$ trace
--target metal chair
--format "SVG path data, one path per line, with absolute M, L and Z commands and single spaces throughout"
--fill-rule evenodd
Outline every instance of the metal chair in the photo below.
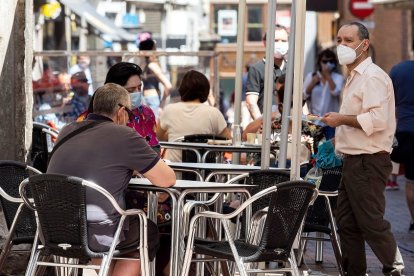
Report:
M 0 272 L 14 244 L 15 245 L 22 244 L 31 244 L 33 243 L 36 231 L 36 220 L 33 212 L 24 205 L 24 203 L 19 194 L 19 183 L 31 175 L 40 174 L 41 172 L 20 162 L 4 160 L 0 162 L 0 202 L 2 207 L 5 220 L 9 232 L 4 244 L 0 257 Z
M 49 126 L 45 124 L 37 122 L 33 122 L 32 139 L 32 143 L 30 153 L 30 161 L 33 167 L 39 170 L 44 173 L 47 169 L 47 165 L 50 151 L 51 152 L 54 145 L 53 139 L 57 139 L 58 132 Z
M 183 142 L 202 143 L 207 143 L 209 139 L 218 140 L 226 140 L 226 138 L 224 137 L 212 134 L 191 134 L 193 135 L 188 135 L 184 136 L 182 140 Z M 198 162 L 196 154 L 193 151 L 189 150 L 183 150 L 182 153 L 182 161 L 185 162 Z M 216 153 L 210 153 L 207 155 L 206 162 L 209 163 L 220 163 L 218 159 L 218 154 Z M 184 172 L 182 174 L 183 179 L 192 180 L 196 180 L 194 176 L 194 175 Z M 207 175 L 211 172 L 209 170 L 205 170 L 205 175 Z M 202 150 L 198 150 L 201 155 L 206 151 Z
M 255 194 L 267 188 L 286 181 L 290 179 L 289 171 L 285 169 L 273 169 L 269 170 L 259 170 L 237 176 L 226 182 L 227 184 L 238 183 L 252 185 L 252 187 L 248 190 L 251 195 Z M 207 200 L 203 201 L 191 201 L 187 202 L 184 208 L 182 221 L 184 225 L 188 225 L 190 218 L 190 214 L 195 207 L 199 207 L 209 211 L 211 206 L 216 206 L 219 211 L 221 210 L 221 202 L 222 194 L 215 194 Z M 249 209 L 247 217 L 250 217 L 252 212 L 254 213 L 261 209 L 267 207 L 269 197 L 259 200 L 252 204 L 251 212 Z M 241 221 L 243 226 L 237 225 L 238 233 L 242 235 L 247 231 L 249 231 L 246 227 L 246 216 L 244 216 Z M 183 233 L 184 236 L 187 233 Z M 187 229 L 186 226 L 183 228 Z
M 244 197 L 240 200 L 246 200 L 250 195 L 255 194 L 267 188 L 286 181 L 290 179 L 289 171 L 285 169 L 272 169 L 270 170 L 260 170 L 242 174 L 235 177 L 226 182 L 227 184 L 238 183 L 252 185 L 248 194 L 240 195 Z M 222 213 L 223 195 L 219 193 L 212 196 L 208 199 L 192 201 L 188 201 L 183 208 L 182 221 L 184 229 L 188 229 L 191 214 L 193 213 L 194 208 L 198 207 L 201 210 L 215 210 Z M 236 237 L 244 237 L 245 233 L 251 233 L 251 241 L 257 239 L 259 228 L 264 224 L 255 224 L 257 231 L 249 231 L 250 224 L 246 223 L 246 221 L 250 221 L 252 211 L 255 212 L 268 206 L 270 196 L 254 202 L 247 210 L 245 215 L 240 218 L 233 218 L 232 222 L 236 222 Z M 202 229 L 207 222 L 211 229 L 217 229 L 210 234 L 217 237 L 221 237 L 221 230 L 219 222 L 216 222 L 213 228 L 213 221 L 207 220 L 208 222 L 202 221 L 202 226 L 198 236 L 204 236 L 206 232 Z M 183 238 L 187 233 L 187 231 L 183 231 L 182 236 Z M 203 269 L 200 266 L 199 269 Z
M 285 182 L 290 180 L 290 175 L 289 170 L 285 169 L 269 169 L 267 170 L 261 170 L 255 171 L 242 175 L 233 178 L 229 183 L 240 183 L 247 184 L 252 186 L 249 190 L 250 194 L 252 195 L 256 194 L 265 189 L 273 186 L 280 183 Z M 246 221 L 250 221 L 251 215 L 268 206 L 270 195 L 254 202 L 251 206 L 244 217 L 243 215 L 241 219 L 241 224 L 238 224 L 236 232 L 240 238 L 245 238 L 245 233 L 249 233 L 254 234 L 249 230 L 250 224 Z
M 54 174 L 43 174 L 30 177 L 22 182 L 20 186 L 20 194 L 25 203 L 37 213 L 38 225 L 36 236 L 30 260 L 27 268 L 26 275 L 34 275 L 38 266 L 51 266 L 55 267 L 99 269 L 99 275 L 107 275 L 111 260 L 116 257 L 137 250 L 137 246 L 133 246 L 120 250 L 116 248 L 125 218 L 129 216 L 138 216 L 140 221 L 140 238 L 139 249 L 142 275 L 150 275 L 147 233 L 147 219 L 145 214 L 142 210 L 136 209 L 122 210 L 110 193 L 101 187 L 91 182 L 76 177 Z M 86 199 L 86 189 L 92 189 L 96 195 L 111 203 L 114 209 L 120 216 L 118 227 L 114 235 L 114 240 L 108 252 L 94 252 L 88 247 Z M 101 265 L 77 264 L 79 259 L 86 260 L 90 258 L 102 258 Z M 52 256 L 61 257 L 59 261 L 49 262 L 39 260 L 41 256 Z M 32 192 L 33 200 L 29 199 L 26 192 L 28 186 Z M 127 258 L 136 260 L 136 258 Z
M 342 166 L 329 169 L 322 169 L 323 174 L 319 190 L 319 195 L 312 206 L 309 209 L 304 224 L 298 254 L 298 262 L 302 261 L 303 252 L 306 246 L 307 240 L 316 240 L 315 261 L 317 263 L 323 263 L 323 241 L 329 241 L 331 242 L 340 275 L 345 275 L 342 266 L 342 256 L 337 234 L 336 230 L 336 226 L 333 214 L 336 207 L 336 202 L 338 194 L 337 190 L 342 176 Z
M 297 266 L 294 254 L 292 248 L 293 243 L 300 228 L 310 202 L 316 198 L 317 192 L 313 184 L 303 181 L 289 181 L 277 184 L 261 191 L 245 201 L 240 207 L 230 214 L 225 215 L 211 211 L 202 212 L 194 216 L 191 221 L 183 267 L 181 275 L 188 275 L 193 253 L 209 256 L 209 258 L 196 258 L 195 261 L 200 262 L 216 262 L 225 260 L 234 262 L 239 270 L 239 274 L 243 276 L 252 273 L 289 271 L 294 275 L 300 275 Z M 247 240 L 235 240 L 229 228 L 230 219 L 239 216 L 240 213 L 257 201 L 262 201 L 267 199 L 266 209 L 258 211 L 266 213 L 264 226 L 259 244 L 253 243 Z M 199 218 L 212 218 L 220 220 L 225 232 L 227 240 L 222 241 L 201 239 L 195 239 L 195 235 Z M 267 261 L 281 261 L 290 263 L 290 268 L 276 269 L 268 269 L 246 268 L 245 264 L 250 263 L 265 262 Z

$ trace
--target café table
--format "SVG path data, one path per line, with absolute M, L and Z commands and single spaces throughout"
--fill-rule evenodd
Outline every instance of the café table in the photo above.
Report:
M 174 170 L 187 170 L 194 171 L 200 173 L 204 178 L 204 170 L 208 170 L 212 172 L 203 179 L 208 182 L 213 176 L 226 174 L 230 175 L 235 174 L 242 174 L 261 169 L 261 166 L 243 165 L 238 164 L 218 163 L 205 163 L 183 162 L 173 162 L 167 161 L 167 164 Z M 289 169 L 271 168 L 269 169 L 282 170 L 287 170 Z
M 131 178 L 129 185 L 129 189 L 144 190 L 152 192 L 157 191 L 165 192 L 169 194 L 171 198 L 172 212 L 172 221 L 171 258 L 170 275 L 179 275 L 180 271 L 184 248 L 181 248 L 183 241 L 182 233 L 186 232 L 187 229 L 182 229 L 183 226 L 181 222 L 182 215 L 182 211 L 187 195 L 199 193 L 226 193 L 235 192 L 244 193 L 250 196 L 248 189 L 252 185 L 240 184 L 231 184 L 199 181 L 181 180 L 177 180 L 175 185 L 169 188 L 154 186 L 148 179 L 142 178 Z M 149 211 L 149 218 L 156 221 L 157 199 L 154 195 L 148 197 L 148 211 L 152 210 L 151 215 Z
M 191 150 L 196 154 L 198 163 L 205 163 L 207 156 L 210 152 L 236 152 L 243 153 L 241 152 L 250 153 L 261 153 L 261 145 L 251 144 L 242 144 L 237 146 L 233 145 L 214 144 L 202 143 L 194 143 L 177 141 L 173 142 L 160 141 L 160 146 L 167 149 L 186 150 Z M 276 150 L 279 148 L 276 146 L 271 146 L 271 155 L 277 156 Z M 200 150 L 205 150 L 202 154 Z

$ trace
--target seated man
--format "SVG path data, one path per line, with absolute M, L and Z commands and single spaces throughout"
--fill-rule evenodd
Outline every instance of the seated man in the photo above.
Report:
M 301 131 L 302 135 L 302 144 L 300 161 L 304 162 L 310 159 L 310 153 L 315 151 L 317 147 L 319 142 L 324 138 L 323 132 L 323 128 L 313 123 L 308 120 L 302 120 L 302 127 Z M 272 132 L 277 133 L 281 133 L 283 107 L 284 91 L 284 87 L 285 75 L 282 75 L 278 80 L 275 85 L 276 90 L 275 90 L 277 99 L 279 103 L 278 108 L 278 112 L 272 113 L 272 122 L 271 126 Z M 242 134 L 242 140 L 246 142 L 248 133 L 262 133 L 263 117 L 258 118 L 247 125 Z M 290 144 L 288 144 L 287 155 L 287 159 L 291 159 L 291 155 L 292 149 Z M 257 165 L 261 157 L 255 154 L 252 162 Z M 289 128 L 288 133 L 291 133 L 291 122 L 289 122 Z M 290 167 L 290 160 L 288 160 L 288 167 Z M 293 101 L 291 101 L 291 106 L 292 108 Z
M 173 170 L 160 159 L 156 152 L 151 149 L 144 138 L 137 134 L 135 130 L 126 126 L 128 119 L 128 111 L 131 106 L 131 101 L 127 90 L 116 84 L 109 83 L 97 89 L 93 103 L 94 113 L 89 114 L 85 121 L 72 123 L 63 128 L 58 137 L 58 142 L 83 126 L 90 123 L 91 127 L 80 132 L 68 139 L 56 150 L 51 158 L 47 172 L 76 176 L 96 183 L 101 186 L 114 196 L 121 208 L 125 208 L 125 192 L 134 171 L 141 173 L 153 183 L 158 186 L 167 187 L 174 185 L 176 179 Z M 87 201 L 88 237 L 89 245 L 91 249 L 98 252 L 108 250 L 113 238 L 120 216 L 112 207 L 111 203 L 99 195 L 87 190 L 86 201 Z M 139 243 L 139 220 L 131 217 L 124 225 L 124 230 L 120 237 L 118 248 L 127 247 Z M 109 275 L 140 275 L 140 270 L 139 262 L 128 260 L 117 260 L 112 262 Z M 154 257 L 159 245 L 159 238 L 156 225 L 148 220 L 148 245 L 150 259 Z M 94 263 L 99 263 L 101 260 L 95 258 Z

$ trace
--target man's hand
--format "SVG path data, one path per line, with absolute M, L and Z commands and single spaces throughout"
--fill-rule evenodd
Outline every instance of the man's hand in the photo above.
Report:
M 324 115 L 324 117 L 322 117 L 321 121 L 331 127 L 336 127 L 342 125 L 342 117 L 344 116 L 336 112 L 329 112 Z
M 358 129 L 362 129 L 361 125 L 360 124 L 357 119 L 357 115 L 345 115 L 334 112 L 330 112 L 325 114 L 321 121 L 325 123 L 331 127 L 335 127 L 339 126 L 344 125 L 350 126 Z

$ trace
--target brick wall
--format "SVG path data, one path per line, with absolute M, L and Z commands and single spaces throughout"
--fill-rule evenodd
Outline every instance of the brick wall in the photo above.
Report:
M 388 9 L 381 6 L 375 6 L 375 12 L 363 21 L 368 22 L 367 27 L 373 26 L 369 29 L 371 37 L 371 43 L 373 47 L 373 55 L 376 64 L 382 68 L 388 73 L 393 66 L 403 60 L 409 59 L 410 55 L 412 39 L 412 27 L 411 12 L 410 10 Z M 353 21 L 359 21 L 360 19 L 354 17 L 349 11 L 349 0 L 345 0 L 339 5 L 340 13 L 340 25 Z

